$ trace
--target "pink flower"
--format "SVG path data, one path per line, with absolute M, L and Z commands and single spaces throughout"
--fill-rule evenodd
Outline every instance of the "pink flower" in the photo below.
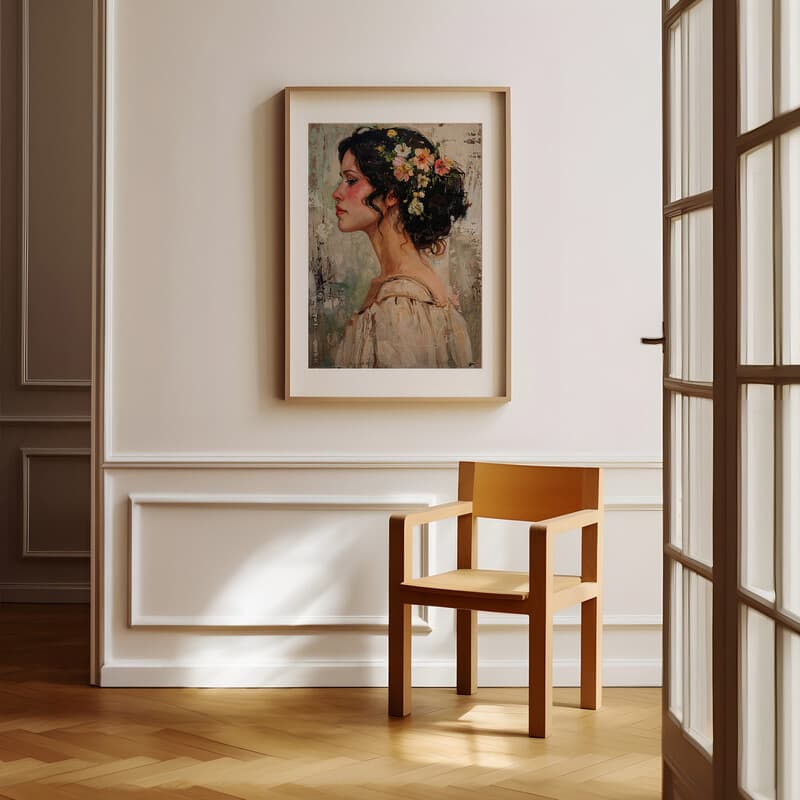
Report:
M 410 179 L 414 171 L 413 165 L 404 158 L 398 156 L 393 159 L 392 163 L 395 178 L 399 181 L 406 182 Z
M 434 157 L 428 148 L 415 148 L 415 155 L 413 161 L 418 170 L 428 171 L 434 163 Z
M 443 176 L 449 173 L 450 170 L 453 165 L 452 159 L 441 157 L 443 158 L 436 159 L 434 166 L 434 170 L 437 175 Z

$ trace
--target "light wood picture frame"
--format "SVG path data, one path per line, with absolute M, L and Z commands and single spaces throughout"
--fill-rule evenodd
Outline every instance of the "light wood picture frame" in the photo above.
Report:
M 510 400 L 510 95 L 509 87 L 287 87 L 285 91 L 285 180 L 286 290 L 285 399 L 463 400 L 505 402 Z

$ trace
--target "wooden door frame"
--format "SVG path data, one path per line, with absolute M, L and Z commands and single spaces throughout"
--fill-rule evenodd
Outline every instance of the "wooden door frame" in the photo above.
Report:
M 104 494 L 103 490 L 105 437 L 105 314 L 106 206 L 107 37 L 108 17 L 108 0 L 93 0 L 93 131 L 92 154 L 93 165 L 92 188 L 93 251 L 92 256 L 92 364 L 91 387 L 91 549 L 90 584 L 90 684 L 100 685 L 104 653 L 103 629 L 105 580 L 104 561 Z
M 739 685 L 739 635 L 736 597 L 738 566 L 739 489 L 740 462 L 738 393 L 736 379 L 738 352 L 738 187 L 735 143 L 738 130 L 738 0 L 713 0 L 713 168 L 714 218 L 713 242 L 714 318 L 713 322 L 715 387 L 713 465 L 713 553 L 716 575 L 712 612 L 713 682 L 716 693 L 713 709 L 714 755 L 713 765 L 714 797 L 719 800 L 738 797 Z
M 764 383 L 778 388 L 787 383 L 800 384 L 800 365 L 781 366 L 777 335 L 775 366 L 744 366 L 739 363 L 740 254 L 739 239 L 739 157 L 746 152 L 800 126 L 800 108 L 780 115 L 753 130 L 739 135 L 739 0 L 712 0 L 713 96 L 713 173 L 711 193 L 669 203 L 669 69 L 663 69 L 664 261 L 663 265 L 665 313 L 670 302 L 669 219 L 676 214 L 708 205 L 713 207 L 713 384 L 709 396 L 713 398 L 713 552 L 712 675 L 714 691 L 713 714 L 713 758 L 708 771 L 697 758 L 698 748 L 686 737 L 669 713 L 669 678 L 670 560 L 680 561 L 693 570 L 690 560 L 677 557 L 669 542 L 671 460 L 669 451 L 670 397 L 672 390 L 697 394 L 696 387 L 669 378 L 670 315 L 665 315 L 664 412 L 665 451 L 664 470 L 664 670 L 663 699 L 664 798 L 671 798 L 675 787 L 688 797 L 743 800 L 748 796 L 739 788 L 740 696 L 741 672 L 740 607 L 755 608 L 775 622 L 776 638 L 781 626 L 800 634 L 800 623 L 773 607 L 739 587 L 741 496 L 741 452 L 740 407 L 741 387 L 746 383 Z M 662 1 L 662 65 L 668 66 L 669 27 L 698 0 L 681 0 L 671 9 Z M 774 473 L 778 492 L 780 467 Z M 779 437 L 779 421 L 776 417 L 776 445 Z M 776 570 L 780 554 L 775 547 Z M 781 524 L 776 511 L 776 531 Z M 776 321 L 781 315 L 776 303 Z M 776 22 L 773 17 L 773 41 Z
M 681 725 L 668 710 L 671 678 L 670 650 L 671 604 L 671 568 L 673 563 L 679 564 L 713 583 L 714 616 L 721 594 L 717 589 L 720 566 L 717 550 L 713 550 L 713 569 L 700 563 L 672 545 L 670 539 L 672 463 L 671 450 L 671 405 L 673 393 L 678 392 L 681 396 L 707 399 L 714 403 L 714 438 L 716 443 L 718 390 L 716 379 L 718 374 L 716 345 L 714 356 L 714 383 L 706 383 L 677 379 L 670 376 L 672 339 L 670 307 L 671 299 L 671 223 L 678 216 L 709 207 L 714 215 L 713 232 L 715 245 L 718 230 L 715 186 L 717 177 L 713 171 L 712 190 L 672 200 L 671 191 L 669 34 L 670 29 L 686 11 L 702 0 L 680 0 L 670 9 L 667 0 L 662 1 L 662 194 L 663 216 L 662 264 L 664 313 L 663 422 L 664 439 L 663 484 L 664 522 L 663 535 L 663 601 L 662 758 L 662 793 L 665 798 L 673 798 L 676 792 L 690 798 L 722 798 L 723 794 L 713 793 L 716 784 L 718 713 L 721 704 L 713 703 L 713 734 L 715 745 L 714 760 L 697 744 L 684 734 Z M 713 626 L 712 653 L 712 673 L 715 687 L 717 676 L 717 626 Z M 713 0 L 712 36 L 722 0 Z M 714 292 L 718 284 L 715 259 L 714 266 Z M 712 61 L 716 77 L 716 49 Z

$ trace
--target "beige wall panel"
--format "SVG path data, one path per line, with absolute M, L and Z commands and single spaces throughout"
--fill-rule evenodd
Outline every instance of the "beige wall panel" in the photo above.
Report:
M 87 381 L 90 376 L 91 321 L 91 218 L 92 0 L 23 0 L 23 98 L 23 204 L 27 198 L 27 208 L 23 207 L 23 369 L 26 382 Z
M 388 563 L 387 514 L 431 503 L 431 494 L 341 497 L 332 499 L 311 495 L 283 497 L 258 495 L 172 494 L 131 496 L 130 591 L 131 624 L 205 626 L 387 625 L 388 616 L 386 570 L 377 566 Z M 347 572 L 356 579 L 341 580 L 331 573 L 331 563 L 339 563 Z
M 90 542 L 90 458 L 88 450 L 78 451 L 61 448 L 49 448 L 40 450 L 22 450 L 23 486 L 23 550 L 26 557 L 88 557 Z
M 88 449 L 89 441 L 89 425 L 67 424 L 2 424 L 0 430 L 0 523 L 0 601 L 9 599 L 9 587 L 50 587 L 62 585 L 88 587 L 89 571 L 89 558 L 27 558 L 23 556 L 24 544 L 22 450 L 53 448 Z M 41 483 L 45 474 L 38 472 L 33 480 L 37 506 L 33 508 L 34 525 L 37 531 L 36 540 L 40 541 L 44 534 L 38 507 L 39 501 L 48 502 L 46 487 Z M 46 536 L 47 543 L 62 550 L 67 549 L 51 533 Z M 86 488 L 77 489 L 85 499 L 88 514 L 88 482 Z M 81 480 L 76 474 L 69 478 L 79 485 Z M 34 590 L 29 599 L 37 599 Z
M 659 10 L 656 0 L 499 1 L 488 15 L 482 0 L 437 0 L 431 17 L 447 23 L 413 26 L 413 57 L 391 57 L 385 52 L 400 24 L 397 4 L 355 0 L 346 3 L 197 0 L 192 2 L 121 0 L 112 4 L 110 197 L 109 304 L 109 458 L 304 454 L 345 456 L 502 454 L 524 459 L 533 454 L 653 461 L 660 456 L 661 353 L 638 343 L 641 334 L 660 325 L 661 200 Z M 283 401 L 284 87 L 294 85 L 429 85 L 511 85 L 512 402 L 505 405 L 426 403 L 287 403 Z M 610 378 L 625 391 L 608 391 Z

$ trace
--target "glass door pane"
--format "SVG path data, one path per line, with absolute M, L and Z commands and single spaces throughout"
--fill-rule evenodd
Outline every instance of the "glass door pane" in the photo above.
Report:
M 746 385 L 742 393 L 741 459 L 742 465 L 741 492 L 741 585 L 770 602 L 775 600 L 774 565 L 774 397 L 773 387 L 769 385 Z
M 739 50 L 740 75 L 739 79 L 740 99 L 740 131 L 746 132 L 770 120 L 773 116 L 772 109 L 773 90 L 772 85 L 772 0 L 739 0 L 739 33 L 740 37 Z
M 780 206 L 780 246 L 782 273 L 783 316 L 782 356 L 785 364 L 800 364 L 800 129 L 794 129 L 781 137 L 779 143 L 780 164 L 779 190 Z M 796 2 L 800 8 L 800 0 Z
M 670 233 L 670 376 L 689 381 L 711 382 L 713 375 L 713 213 L 710 207 L 673 218 Z
M 688 496 L 687 552 L 692 557 L 710 566 L 712 565 L 712 509 L 713 487 L 713 413 L 711 400 L 692 397 L 688 399 L 689 432 L 688 441 L 688 482 L 685 490 Z
M 740 236 L 741 288 L 740 329 L 741 333 L 740 356 L 743 364 L 770 364 L 774 363 L 773 258 L 773 162 L 772 143 L 743 154 L 741 161 L 740 184 Z
M 688 718 L 686 726 L 687 732 L 708 752 L 712 751 L 713 734 L 712 725 L 713 692 L 712 671 L 712 583 L 687 569 L 689 606 L 688 646 Z
M 778 704 L 779 721 L 778 725 L 780 748 L 779 746 L 778 795 L 780 800 L 789 800 L 800 797 L 800 711 L 800 636 L 785 629 L 782 632 L 782 639 L 780 651 L 780 696 Z
M 712 39 L 711 34 L 712 0 L 702 0 L 687 10 L 669 32 L 669 93 L 670 199 L 675 200 L 711 189 L 712 166 Z
M 749 608 L 743 606 L 740 635 L 742 644 L 740 701 L 741 707 L 741 749 L 740 784 L 756 800 L 772 800 L 776 797 L 775 776 L 775 633 L 773 620 Z
M 778 111 L 783 114 L 800 106 L 800 2 L 796 0 L 779 0 L 779 19 L 780 31 L 779 40 L 780 54 Z
M 670 542 L 693 558 L 712 567 L 713 436 L 713 405 L 710 399 L 683 396 L 674 392 L 671 396 L 671 427 Z
M 679 722 L 683 722 L 683 676 L 684 670 L 683 653 L 684 631 L 684 601 L 683 566 L 678 562 L 671 562 L 670 592 L 670 660 L 669 709 Z
M 783 416 L 782 433 L 783 446 L 782 481 L 782 504 L 783 508 L 782 531 L 782 557 L 780 561 L 782 570 L 782 592 L 781 605 L 783 611 L 800 619 L 800 385 L 783 386 L 782 411 Z
M 678 393 L 671 393 L 670 397 L 671 405 L 671 420 L 670 461 L 671 465 L 670 486 L 670 517 L 669 521 L 670 531 L 669 542 L 679 549 L 683 549 L 684 509 L 683 493 L 684 489 L 684 476 L 686 472 L 686 467 L 684 463 L 684 440 L 688 426 L 684 425 L 684 406 L 687 399 Z

